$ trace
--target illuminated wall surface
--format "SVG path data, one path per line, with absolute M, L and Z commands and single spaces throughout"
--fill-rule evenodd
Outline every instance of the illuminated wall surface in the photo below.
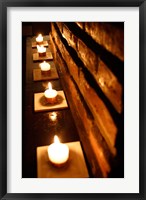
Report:
M 76 22 L 66 23 L 59 22 L 55 23 L 51 23 L 51 30 L 50 37 L 51 49 L 53 53 L 54 60 L 58 67 L 61 80 L 64 87 L 67 92 L 67 96 L 69 100 L 71 111 L 73 115 L 84 150 L 91 168 L 92 172 L 95 177 L 113 177 L 111 176 L 123 177 L 124 159 L 124 98 L 123 93 L 124 95 L 124 23 L 115 23 Z

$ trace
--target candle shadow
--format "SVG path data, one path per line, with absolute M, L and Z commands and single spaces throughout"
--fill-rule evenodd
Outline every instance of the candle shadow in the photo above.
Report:
M 43 106 L 53 106 L 58 105 L 62 103 L 64 99 L 63 98 L 61 95 L 57 95 L 56 100 L 56 102 L 52 103 L 47 102 L 47 101 L 45 97 L 46 96 L 42 96 L 40 99 L 40 104 Z

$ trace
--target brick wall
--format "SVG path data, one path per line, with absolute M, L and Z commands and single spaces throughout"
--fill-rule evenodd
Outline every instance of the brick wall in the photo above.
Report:
M 79 134 L 81 142 L 91 170 L 94 177 L 123 177 L 123 159 L 124 151 L 123 153 L 124 129 L 124 104 L 123 106 L 124 92 L 123 90 L 124 86 L 124 24 L 120 23 L 70 22 L 65 23 L 59 22 L 53 22 L 51 25 L 50 41 L 54 59 L 58 67 L 59 75 L 67 97 Z

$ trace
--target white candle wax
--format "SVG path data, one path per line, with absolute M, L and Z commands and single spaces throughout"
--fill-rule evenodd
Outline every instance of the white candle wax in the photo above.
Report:
M 50 64 L 45 61 L 41 63 L 40 62 L 40 67 L 42 71 L 49 71 L 51 67 Z
M 44 92 L 45 97 L 48 98 L 55 98 L 57 95 L 57 91 L 53 89 L 52 90 L 52 86 L 50 82 L 49 82 L 48 86 L 50 87 Z
M 42 34 L 39 34 L 37 38 L 36 37 L 36 42 L 40 43 L 44 41 L 43 40 Z
M 67 159 L 68 161 L 69 155 L 69 149 L 67 145 L 62 143 L 61 144 L 57 136 L 54 136 L 54 144 L 53 142 L 50 146 L 49 144 L 48 151 L 48 156 L 50 161 L 54 164 L 59 166 L 65 163 L 66 163 Z
M 45 53 L 46 52 L 46 48 L 42 45 L 37 45 L 38 53 Z

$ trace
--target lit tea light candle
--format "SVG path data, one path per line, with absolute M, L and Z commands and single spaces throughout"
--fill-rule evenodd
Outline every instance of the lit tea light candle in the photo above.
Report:
M 49 87 L 44 93 L 44 95 L 48 103 L 49 103 L 53 104 L 57 102 L 57 91 L 53 89 L 52 90 L 52 86 L 50 82 L 49 81 L 48 86 Z
M 40 57 L 46 56 L 46 47 L 45 47 L 42 45 L 38 46 L 40 45 L 37 45 L 37 49 Z
M 54 139 L 54 144 L 53 142 L 50 146 L 49 144 L 48 151 L 48 155 L 50 162 L 54 164 L 55 166 L 59 167 L 65 164 L 67 161 L 69 157 L 69 149 L 67 145 L 60 142 L 58 137 L 55 134 Z
M 43 43 L 43 38 L 42 34 L 39 34 L 37 38 L 36 36 L 36 41 L 38 45 L 44 44 Z
M 45 61 L 41 63 L 39 64 L 41 65 L 39 65 L 41 69 L 41 73 L 44 75 L 48 75 L 50 72 L 51 67 L 50 64 Z

